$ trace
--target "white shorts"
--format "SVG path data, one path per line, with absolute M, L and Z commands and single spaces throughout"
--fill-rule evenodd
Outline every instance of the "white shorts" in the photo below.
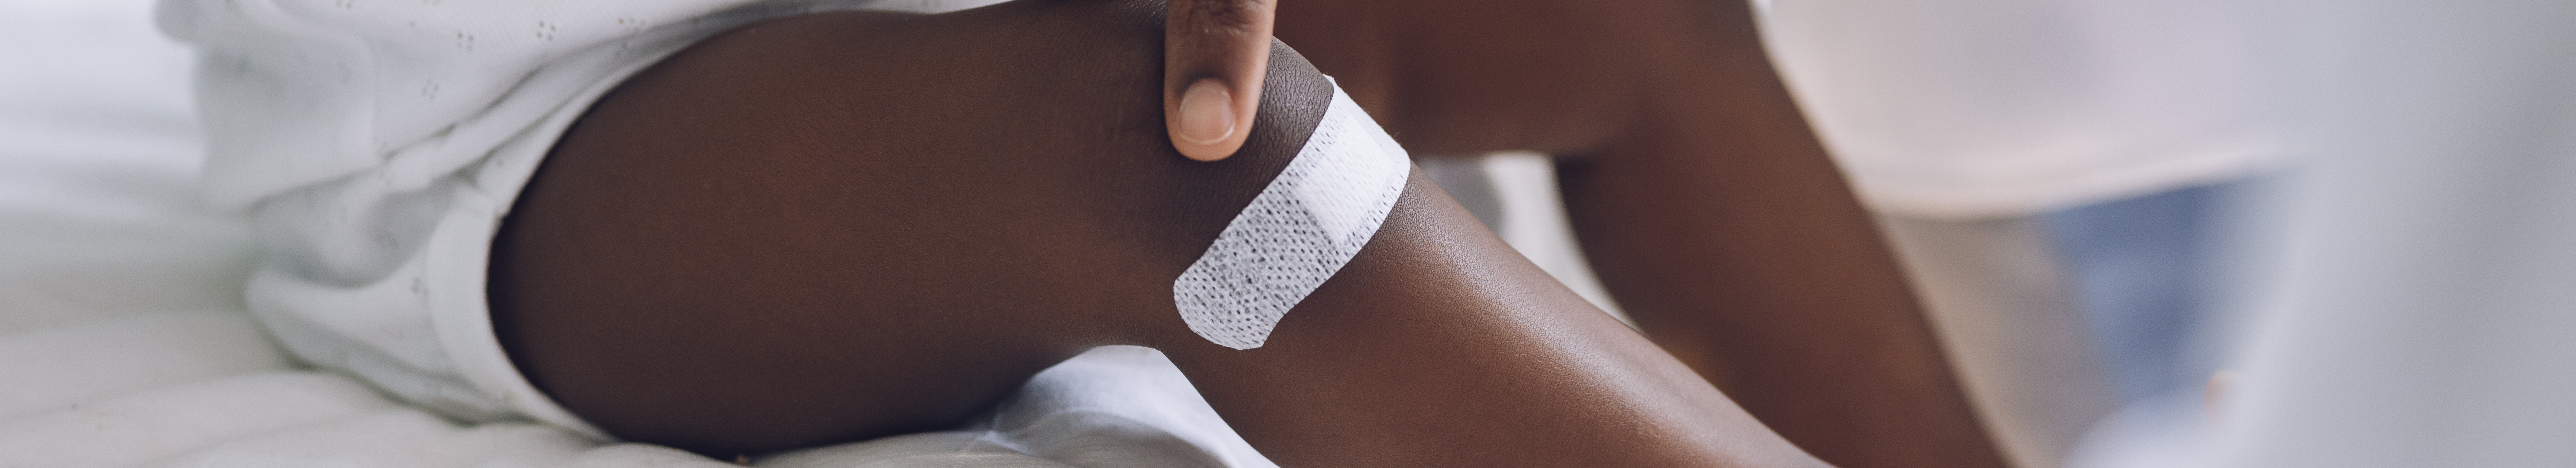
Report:
M 596 100 L 624 78 L 704 37 L 756 20 L 830 9 L 869 9 L 928 12 L 978 6 L 995 0 L 561 0 L 545 2 L 344 2 L 332 0 L 165 0 L 156 15 L 165 33 L 198 47 L 198 106 L 207 128 L 206 197 L 218 208 L 250 213 L 265 255 L 245 294 L 250 308 L 288 349 L 311 364 L 352 373 L 394 395 L 461 420 L 535 419 L 604 439 L 605 435 L 555 404 L 520 375 L 493 333 L 485 293 L 490 244 L 503 217 L 556 138 Z
M 527 417 L 607 441 L 607 436 L 557 405 L 525 379 L 509 359 L 493 331 L 486 295 L 488 263 L 493 239 L 504 216 L 554 138 L 530 138 L 499 148 L 471 179 L 443 183 L 429 191 L 399 195 L 410 204 L 379 203 L 375 210 L 352 209 L 359 187 L 319 187 L 270 200 L 254 211 L 267 256 L 248 285 L 246 297 L 251 311 L 285 347 L 309 363 L 351 373 L 399 397 L 452 417 L 477 422 Z M 399 262 L 361 283 L 339 283 L 306 269 L 291 248 L 328 244 L 297 229 L 360 223 L 392 224 L 427 230 L 414 240 L 388 236 L 386 244 L 413 247 Z M 533 130 L 555 135 L 600 93 L 593 89 Z

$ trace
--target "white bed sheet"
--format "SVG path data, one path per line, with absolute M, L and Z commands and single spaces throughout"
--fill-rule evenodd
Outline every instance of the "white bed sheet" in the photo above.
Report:
M 596 444 L 559 429 L 528 423 L 459 424 L 401 404 L 347 376 L 301 367 L 272 343 L 246 315 L 239 295 L 254 251 L 245 224 L 197 203 L 198 139 L 186 96 L 189 52 L 151 31 L 148 1 L 0 0 L 0 467 L 206 467 L 727 466 L 732 464 L 650 444 Z M 985 421 L 960 430 L 903 436 L 761 457 L 756 467 L 1275 467 L 1232 433 L 1161 354 L 1145 348 L 1113 347 L 1094 351 L 1042 374 Z

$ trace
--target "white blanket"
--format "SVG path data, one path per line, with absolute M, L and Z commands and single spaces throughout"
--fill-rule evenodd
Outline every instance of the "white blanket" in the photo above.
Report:
M 353 379 L 301 367 L 278 349 L 244 313 L 240 296 L 253 248 L 244 224 L 202 207 L 195 196 L 199 143 L 186 101 L 187 51 L 152 32 L 145 2 L 0 0 L 0 467 L 202 467 L 729 466 L 724 462 L 654 445 L 590 443 L 559 429 L 527 423 L 459 424 L 398 403 Z M 1142 348 L 1111 346 L 1045 372 L 985 421 L 960 430 L 903 436 L 763 457 L 754 464 L 765 467 L 1051 467 L 1273 466 L 1232 433 L 1161 354 Z

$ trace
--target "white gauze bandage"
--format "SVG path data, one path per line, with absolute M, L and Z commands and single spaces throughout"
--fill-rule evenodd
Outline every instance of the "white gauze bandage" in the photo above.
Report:
M 1173 294 L 1179 313 L 1191 330 L 1214 343 L 1236 349 L 1260 348 L 1284 315 L 1350 261 L 1374 235 L 1404 189 L 1411 167 L 1406 151 L 1335 85 L 1328 109 L 1306 143 L 1284 170 L 1221 232 L 1210 248 L 1174 282 Z

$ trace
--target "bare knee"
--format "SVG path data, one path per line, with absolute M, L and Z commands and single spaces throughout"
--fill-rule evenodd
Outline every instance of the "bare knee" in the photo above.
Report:
M 1217 163 L 1188 162 L 1164 140 L 1157 92 L 1161 28 L 1148 9 L 1048 2 L 933 16 L 833 13 L 769 21 L 712 38 L 628 80 L 567 132 L 518 203 L 495 246 L 491 285 L 496 327 L 523 373 L 572 411 L 620 437 L 715 453 L 768 450 L 953 425 L 1016 387 L 1026 377 L 1089 346 L 1136 341 L 1181 325 L 1170 317 L 1169 283 L 1298 150 L 1330 98 L 1329 84 L 1291 51 L 1275 54 L 1259 123 L 1242 155 Z

